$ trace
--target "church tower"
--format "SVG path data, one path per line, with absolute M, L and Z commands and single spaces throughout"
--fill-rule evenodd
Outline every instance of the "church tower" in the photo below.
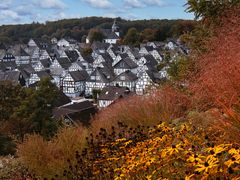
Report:
M 112 27 L 112 32 L 114 32 L 119 38 L 120 34 L 119 31 L 119 27 L 116 22 L 116 19 L 115 19 L 113 24 Z

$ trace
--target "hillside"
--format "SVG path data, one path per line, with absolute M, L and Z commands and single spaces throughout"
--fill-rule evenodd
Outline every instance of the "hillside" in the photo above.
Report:
M 46 39 L 54 37 L 58 38 L 65 37 L 69 37 L 77 40 L 81 42 L 83 36 L 88 34 L 88 31 L 92 28 L 97 28 L 95 27 L 104 28 L 111 28 L 113 23 L 114 19 L 110 18 L 96 17 L 85 17 L 87 18 L 75 19 L 68 19 L 50 22 L 46 22 L 45 24 L 42 24 L 34 22 L 32 24 L 18 25 L 6 25 L 0 26 L 0 42 L 4 42 L 9 43 L 13 42 L 18 41 L 26 43 L 30 38 L 44 38 Z M 192 30 L 194 25 L 194 21 L 190 20 L 137 20 L 133 21 L 117 18 L 117 22 L 121 29 L 122 37 L 127 33 L 128 29 L 134 27 L 140 32 L 147 28 L 158 30 L 159 37 L 158 35 L 155 40 L 164 40 L 169 37 L 178 36 L 184 32 Z

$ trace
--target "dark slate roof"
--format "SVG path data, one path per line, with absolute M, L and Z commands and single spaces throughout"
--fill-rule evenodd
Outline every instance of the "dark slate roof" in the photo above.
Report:
M 102 69 L 102 67 L 97 67 L 92 73 L 87 81 L 92 82 L 102 82 L 107 83 L 111 82 L 114 78 L 115 77 L 114 73 L 111 69 L 106 66 L 105 65 Z M 96 76 L 97 72 L 100 75 L 101 79 L 99 80 L 91 80 L 91 76 Z
M 52 57 L 56 56 L 56 54 L 54 48 L 46 48 L 47 53 Z
M 117 68 L 120 69 L 118 68 L 123 69 L 133 69 L 138 67 L 138 66 L 131 58 L 127 57 L 128 58 L 121 59 L 118 63 L 114 65 L 114 68 Z M 124 67 L 121 67 L 120 64 L 123 63 Z
M 17 56 L 30 56 L 21 46 L 17 48 L 14 50 L 14 55 Z
M 69 50 L 65 51 L 65 52 L 71 62 L 76 62 L 78 60 L 79 56 L 80 55 L 76 52 L 78 51 L 72 50 Z
M 68 37 L 67 37 L 64 39 L 70 43 L 70 44 L 74 44 L 78 43 L 78 41 L 72 38 Z
M 146 55 L 144 56 L 147 61 L 146 64 L 152 67 L 155 67 L 158 63 L 155 58 L 151 55 Z
M 30 56 L 21 46 L 20 51 L 20 55 L 23 56 Z
M 44 49 L 48 48 L 51 43 L 48 41 L 41 39 L 37 39 L 35 38 L 33 39 L 36 44 L 40 49 Z
M 113 101 L 118 99 L 121 98 L 131 95 L 132 95 L 127 87 L 121 87 L 110 86 L 103 88 L 103 89 L 100 94 L 98 98 L 98 100 L 108 100 Z
M 130 51 L 132 55 L 136 58 L 139 58 L 140 57 L 139 50 L 135 48 L 131 48 L 127 51 Z
M 89 77 L 88 73 L 84 70 L 80 71 L 76 71 L 70 72 L 69 73 L 76 83 L 77 82 L 82 81 L 86 81 Z
M 90 64 L 92 64 L 94 62 L 94 58 L 90 55 L 86 56 L 84 56 L 83 59 Z
M 19 84 L 18 83 L 20 76 L 21 73 L 18 71 L 9 71 L 5 72 L 0 72 L 0 81 L 10 81 L 15 84 Z
M 7 50 L 7 46 L 3 43 L 1 41 L 0 45 L 0 49 L 5 50 Z
M 54 107 L 59 107 L 67 104 L 71 102 L 70 98 L 67 96 L 61 91 L 59 91 L 59 95 L 56 100 L 54 104 Z
M 61 66 L 62 68 L 67 69 L 71 66 L 71 63 L 69 59 L 67 58 L 63 58 L 65 57 L 61 58 L 58 58 L 57 60 Z
M 138 78 L 135 74 L 128 70 L 128 71 L 122 73 L 115 78 L 114 81 L 121 82 L 133 82 L 137 80 Z M 122 80 L 121 77 L 124 76 L 125 78 L 125 80 Z
M 155 49 L 151 46 L 145 46 L 145 48 L 149 53 L 149 51 L 153 51 Z
M 106 63 L 111 64 L 112 64 L 113 60 L 111 56 L 107 53 L 101 53 L 100 55 L 102 56 Z
M 91 118 L 96 112 L 97 111 L 95 106 L 89 101 L 83 101 L 83 102 L 71 104 L 71 105 L 64 106 L 57 108 L 56 107 L 53 111 L 53 114 L 54 118 L 59 119 L 65 116 L 69 117 L 73 120 L 78 120 L 83 123 L 88 125 Z
M 93 42 L 91 46 L 92 49 L 95 50 L 107 50 L 110 45 L 109 43 L 103 43 L 96 41 L 98 42 Z
M 42 59 L 40 60 L 41 64 L 45 67 L 43 68 L 49 68 L 51 64 L 51 60 L 49 58 L 47 59 Z
M 43 78 L 48 77 L 52 79 L 51 75 L 46 71 L 37 71 L 39 72 L 35 72 L 41 80 L 41 78 Z
M 18 69 L 22 74 L 23 75 L 24 79 L 27 79 L 31 77 L 29 76 L 33 73 L 35 73 L 35 71 L 31 65 L 29 64 L 25 64 L 27 65 L 22 65 L 18 66 Z
M 102 68 L 98 68 L 98 72 L 99 72 L 101 77 L 102 77 L 103 82 L 108 82 L 112 81 L 115 75 L 114 75 L 113 71 L 109 68 L 105 66 Z
M 129 57 L 127 53 L 122 53 L 124 54 L 119 54 L 119 55 L 121 58 L 122 59 Z
M 112 32 L 112 29 L 101 29 L 102 32 L 105 37 L 105 39 L 119 39 L 119 35 L 118 37 L 115 32 Z
M 157 83 L 161 81 L 161 76 L 157 71 L 153 71 L 147 70 L 146 72 L 153 82 Z
M 119 46 L 115 44 L 110 45 L 113 46 L 109 49 L 112 49 L 113 52 L 116 53 L 120 51 L 119 48 Z
M 16 63 L 14 62 L 16 61 L 8 61 L 4 62 L 0 62 L 0 70 L 5 71 L 9 69 L 9 68 L 14 69 L 18 68 L 17 67 Z

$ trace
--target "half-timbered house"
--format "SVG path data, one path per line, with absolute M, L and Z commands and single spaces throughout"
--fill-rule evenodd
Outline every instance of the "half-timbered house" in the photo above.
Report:
M 120 99 L 127 97 L 131 95 L 133 95 L 134 94 L 130 92 L 128 88 L 124 87 L 109 86 L 104 88 L 103 87 L 102 91 L 99 96 L 97 100 L 98 101 L 98 105 L 100 108 L 104 108 L 110 105 L 114 102 Z
M 122 59 L 117 63 L 115 64 L 113 68 L 114 68 L 114 72 L 117 76 L 118 75 L 128 70 L 133 71 L 131 72 L 137 73 L 137 71 L 138 65 L 129 57 Z
M 135 74 L 128 70 L 120 74 L 113 80 L 112 84 L 115 86 L 123 87 L 127 87 L 130 91 L 135 92 L 136 84 L 136 83 L 138 79 L 138 78 Z
M 110 84 L 114 78 L 115 77 L 114 73 L 112 69 L 106 66 L 102 68 L 101 67 L 97 67 L 91 74 L 89 78 L 86 82 L 86 87 L 85 94 L 88 95 L 92 95 L 92 92 L 94 89 L 101 90 L 105 87 L 109 85 L 111 85 Z
M 62 83 L 62 87 L 61 87 L 63 91 L 67 96 L 72 97 L 77 97 L 82 94 L 84 93 L 85 89 L 85 83 L 89 76 L 87 72 L 84 70 L 80 71 L 74 71 L 68 72 L 66 76 L 63 78 Z
M 38 71 L 49 70 L 52 62 L 51 61 L 49 58 L 47 59 L 42 59 L 38 61 L 34 67 L 35 71 Z

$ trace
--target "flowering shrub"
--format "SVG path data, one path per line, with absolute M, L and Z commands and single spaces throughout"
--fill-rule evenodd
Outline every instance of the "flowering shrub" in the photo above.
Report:
M 240 177 L 240 150 L 237 144 L 216 144 L 202 131 L 197 131 L 192 128 L 186 123 L 177 126 L 169 124 L 162 123 L 154 127 L 143 127 L 131 128 L 119 122 L 120 129 L 122 129 L 121 133 L 116 134 L 113 126 L 112 134 L 108 134 L 105 129 L 101 129 L 100 133 L 95 138 L 91 136 L 88 140 L 88 148 L 81 153 L 77 151 L 75 155 L 77 160 L 77 164 L 68 159 L 69 168 L 65 169 L 61 175 L 54 176 L 69 179 L 80 179 L 84 178 L 89 179 L 99 178 L 110 179 L 161 179 L 165 178 L 172 179 L 176 179 L 183 178 L 187 179 L 214 178 L 235 178 Z

